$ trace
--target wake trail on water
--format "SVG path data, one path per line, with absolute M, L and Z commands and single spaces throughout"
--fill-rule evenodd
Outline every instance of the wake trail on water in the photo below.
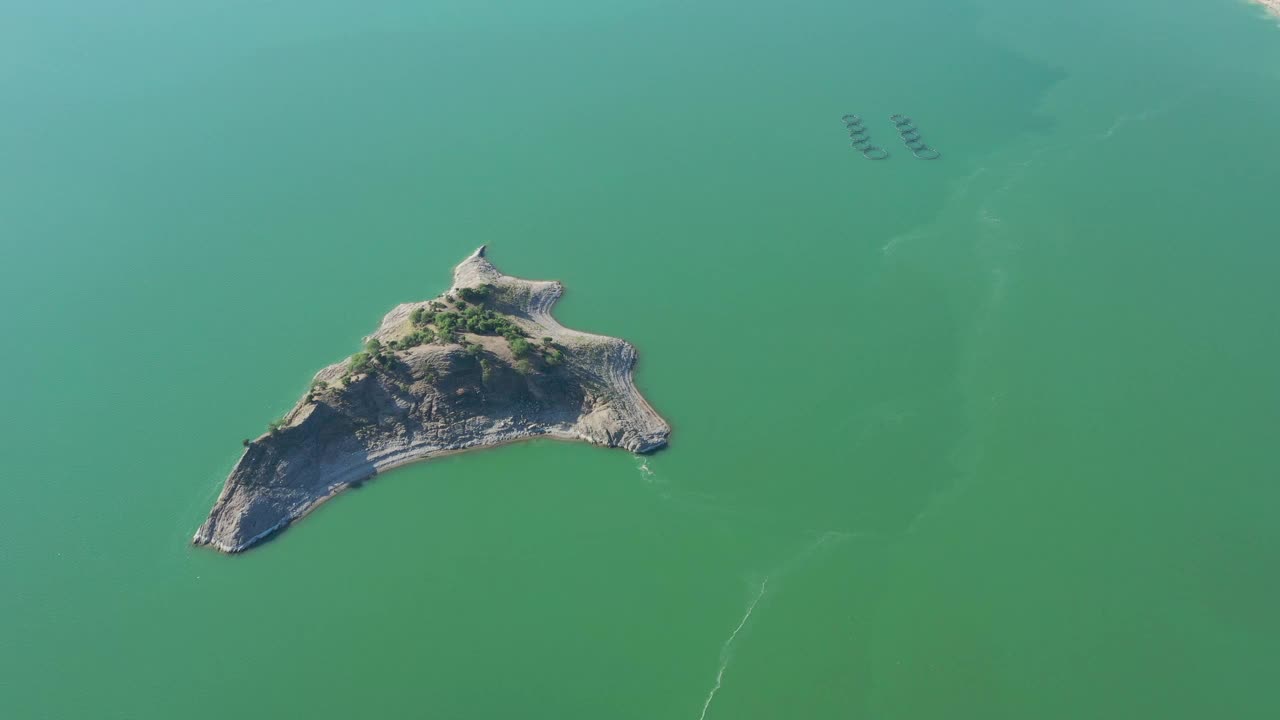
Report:
M 704 720 L 715 697 L 722 685 L 724 676 L 731 658 L 731 650 L 733 642 L 748 622 L 755 609 L 766 592 L 769 577 L 767 575 L 761 583 L 758 591 L 739 623 L 722 646 L 721 653 L 721 663 L 714 684 L 703 705 L 699 720 Z
M 834 530 L 830 530 L 823 533 L 811 544 L 763 578 L 756 593 L 739 622 L 721 647 L 720 656 L 720 665 L 716 674 L 714 683 L 705 700 L 698 720 L 705 720 L 711 705 L 722 686 L 727 669 L 732 658 L 732 650 L 735 640 L 747 625 L 757 607 L 767 592 L 769 583 L 772 578 L 783 577 L 832 540 L 841 541 L 865 535 L 864 533 L 857 533 Z

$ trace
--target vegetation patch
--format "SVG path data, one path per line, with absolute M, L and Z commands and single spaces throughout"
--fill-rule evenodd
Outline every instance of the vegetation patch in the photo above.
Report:
M 465 334 L 505 338 L 514 359 L 513 368 L 522 374 L 533 373 L 539 366 L 532 361 L 540 358 L 544 367 L 556 367 L 565 361 L 565 350 L 555 345 L 552 336 L 541 336 L 539 345 L 509 316 L 484 307 L 486 301 L 497 297 L 500 289 L 488 283 L 475 287 L 458 288 L 455 295 L 445 295 L 444 302 L 433 300 L 409 313 L 409 329 L 407 333 L 384 344 L 376 338 L 369 339 L 362 350 L 351 356 L 348 366 L 341 377 L 339 390 L 348 387 L 355 376 L 373 373 L 379 369 L 391 367 L 396 353 L 432 343 L 462 345 L 470 356 L 478 359 L 482 367 L 484 382 L 489 382 L 499 360 L 485 355 L 483 346 L 468 342 Z M 325 381 L 315 380 L 308 393 L 308 402 L 331 387 Z M 437 380 L 435 373 L 429 373 L 426 382 L 433 383 Z
M 461 299 L 466 302 L 476 304 L 480 303 L 491 294 L 494 286 L 487 284 L 483 284 L 473 288 L 470 287 L 460 288 L 458 294 Z

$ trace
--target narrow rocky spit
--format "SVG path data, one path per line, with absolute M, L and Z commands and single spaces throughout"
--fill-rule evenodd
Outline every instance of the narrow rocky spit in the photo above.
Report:
M 292 523 L 329 498 L 391 468 L 445 454 L 494 446 L 536 437 L 576 440 L 643 453 L 665 446 L 671 429 L 634 387 L 632 373 L 638 353 L 626 340 L 568 330 L 551 317 L 551 308 L 564 291 L 559 282 L 525 280 L 501 274 L 488 260 L 483 245 L 454 269 L 452 288 L 433 300 L 399 305 L 388 313 L 370 338 L 394 349 L 416 330 L 415 310 L 453 309 L 461 296 L 484 290 L 483 307 L 518 326 L 537 350 L 518 358 L 504 337 L 460 332 L 456 337 L 385 352 L 365 367 L 355 366 L 351 358 L 327 367 L 315 375 L 316 383 L 272 431 L 249 442 L 207 518 L 195 534 L 193 543 L 232 553 L 247 550 Z

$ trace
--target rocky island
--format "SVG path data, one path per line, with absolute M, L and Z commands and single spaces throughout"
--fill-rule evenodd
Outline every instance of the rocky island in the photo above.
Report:
M 308 393 L 265 434 L 249 442 L 193 542 L 227 552 L 244 551 L 282 529 L 334 495 L 390 468 L 440 455 L 538 437 L 577 440 L 644 453 L 664 446 L 670 428 L 639 393 L 631 380 L 637 351 L 624 340 L 565 329 L 551 316 L 551 309 L 564 290 L 559 282 L 530 281 L 503 275 L 486 259 L 483 245 L 454 269 L 452 288 L 433 300 L 399 305 L 385 316 L 360 353 L 318 371 Z
M 1266 9 L 1273 15 L 1280 18 L 1280 0 L 1253 0 L 1254 3 L 1262 5 Z

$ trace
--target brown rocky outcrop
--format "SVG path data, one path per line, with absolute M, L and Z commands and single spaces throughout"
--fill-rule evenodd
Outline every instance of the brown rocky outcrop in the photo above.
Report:
M 328 387 L 307 393 L 285 417 L 283 426 L 250 442 L 193 542 L 228 552 L 241 552 L 282 529 L 330 497 L 390 468 L 448 453 L 539 437 L 579 440 L 644 453 L 665 445 L 671 429 L 636 390 L 631 378 L 637 351 L 624 340 L 570 330 L 558 324 L 549 311 L 564 289 L 558 282 L 530 281 L 503 275 L 486 259 L 483 246 L 455 268 L 453 286 L 436 303 L 462 289 L 489 286 L 485 306 L 508 317 L 536 343 L 548 336 L 564 361 L 554 365 L 535 352 L 525 364 L 518 363 L 502 337 L 466 334 L 460 340 L 479 349 L 439 341 L 394 352 L 366 373 L 351 374 L 351 359 L 326 367 L 315 376 Z M 394 307 L 371 337 L 387 344 L 411 332 L 410 313 L 433 302 L 425 301 Z

